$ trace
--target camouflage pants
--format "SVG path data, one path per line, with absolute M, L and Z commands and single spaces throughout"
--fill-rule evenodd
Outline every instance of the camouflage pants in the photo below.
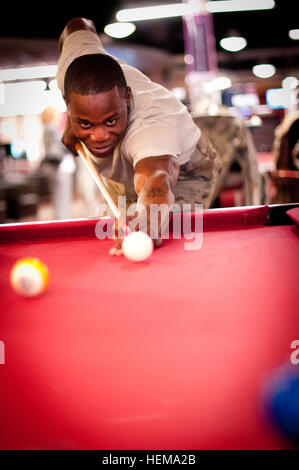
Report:
M 205 210 L 210 207 L 216 196 L 218 177 L 222 170 L 222 162 L 217 152 L 211 144 L 207 137 L 202 136 L 199 140 L 192 160 L 181 166 L 177 183 L 174 189 L 175 203 L 179 205 L 182 210 L 184 204 L 189 204 L 193 208 L 195 204 L 203 204 Z M 138 200 L 133 185 L 125 185 L 105 178 L 106 184 L 111 195 L 117 205 L 118 195 L 126 196 L 127 207 Z
M 217 191 L 217 183 L 223 166 L 220 158 L 218 154 L 207 137 L 202 135 L 197 145 L 197 151 L 193 159 L 180 167 L 180 172 L 177 184 L 174 189 L 174 194 L 176 202 L 181 206 L 184 204 L 203 204 L 204 208 L 205 209 L 209 208 L 215 199 Z

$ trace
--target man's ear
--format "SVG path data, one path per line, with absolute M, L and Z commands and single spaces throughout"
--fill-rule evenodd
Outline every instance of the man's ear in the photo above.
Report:
M 64 96 L 64 99 L 66 107 L 66 111 L 69 116 L 70 114 L 70 107 L 69 103 Z

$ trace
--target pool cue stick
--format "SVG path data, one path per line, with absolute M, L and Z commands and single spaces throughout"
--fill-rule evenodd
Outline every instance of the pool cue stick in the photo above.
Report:
M 117 219 L 121 218 L 121 213 L 118 208 L 111 196 L 101 176 L 97 171 L 93 161 L 91 159 L 86 153 L 81 143 L 77 143 L 75 147 L 78 154 L 89 172 L 105 199 L 112 212 Z
M 125 234 L 131 233 L 129 227 L 123 222 L 121 222 L 121 217 L 122 215 L 120 211 L 111 196 L 101 176 L 96 169 L 94 163 L 85 151 L 81 143 L 77 143 L 75 147 L 78 154 L 87 169 L 92 177 L 97 186 L 100 190 L 112 212 L 120 224 L 118 230 L 121 228 L 123 229 Z

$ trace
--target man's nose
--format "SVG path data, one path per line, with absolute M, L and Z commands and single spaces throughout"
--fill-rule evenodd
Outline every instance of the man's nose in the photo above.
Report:
M 93 128 L 91 134 L 90 133 L 90 138 L 92 142 L 103 142 L 109 140 L 110 136 L 108 131 L 105 127 L 99 126 L 97 126 Z

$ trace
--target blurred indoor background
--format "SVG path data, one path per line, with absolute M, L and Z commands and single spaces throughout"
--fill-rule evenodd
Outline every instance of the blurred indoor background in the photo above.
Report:
M 25 2 L 17 7 L 6 2 L 0 32 L 0 223 L 87 217 L 94 217 L 101 197 L 90 177 L 67 151 L 60 141 L 65 120 L 65 106 L 55 80 L 59 35 L 70 18 L 80 16 L 93 19 L 107 52 L 124 60 L 173 92 L 189 109 L 198 125 L 207 133 L 225 161 L 225 170 L 213 207 L 299 202 L 299 120 L 298 97 L 299 71 L 299 25 L 296 2 L 289 0 L 263 1 L 245 0 L 233 1 L 225 0 L 204 2 L 199 0 L 174 1 L 102 0 L 86 7 L 68 7 L 51 2 L 44 4 Z M 166 10 L 166 17 L 150 19 L 150 10 L 144 20 L 116 17 L 117 12 L 128 8 L 169 5 L 173 6 L 182 3 L 193 9 L 191 13 L 170 17 Z M 128 36 L 120 37 L 119 26 L 126 22 L 131 23 Z M 213 63 L 205 64 L 204 54 L 208 54 Z M 202 25 L 199 18 L 206 16 L 209 23 Z M 264 2 L 266 9 L 247 9 L 261 7 Z M 240 11 L 227 11 L 235 6 Z M 208 24 L 208 31 L 199 28 Z

